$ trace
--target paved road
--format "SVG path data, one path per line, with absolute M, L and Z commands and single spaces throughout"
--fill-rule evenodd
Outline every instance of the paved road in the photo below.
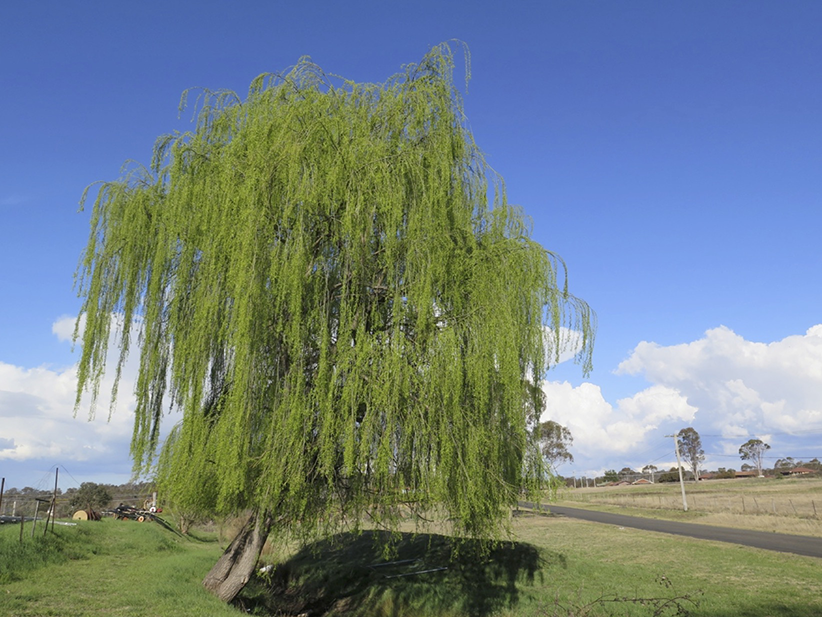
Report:
M 822 558 L 822 538 L 765 532 L 644 518 L 561 506 L 543 505 L 543 509 L 559 515 L 591 521 L 657 532 L 687 536 L 699 539 L 733 543 L 763 549 Z M 526 502 L 519 502 L 522 507 L 533 508 L 536 505 Z

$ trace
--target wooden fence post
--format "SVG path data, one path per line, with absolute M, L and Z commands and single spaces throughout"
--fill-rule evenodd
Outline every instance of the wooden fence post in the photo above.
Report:
M 33 522 L 32 527 L 31 537 L 34 538 L 34 536 L 36 524 L 39 507 L 40 500 L 36 498 L 35 503 L 35 507 L 34 518 Z
M 56 501 L 58 485 L 59 467 L 55 468 L 55 482 L 51 505 L 52 515 L 52 534 L 54 531 L 54 522 L 56 518 Z

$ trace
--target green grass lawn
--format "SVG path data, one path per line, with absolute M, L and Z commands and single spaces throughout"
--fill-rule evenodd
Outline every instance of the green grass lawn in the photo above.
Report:
M 256 614 L 261 615 L 422 616 L 579 617 L 676 615 L 677 605 L 694 617 L 815 617 L 822 614 L 822 560 L 561 518 L 525 514 L 514 519 L 515 542 L 503 543 L 484 556 L 477 546 L 466 542 L 455 556 L 449 538 L 436 534 L 399 534 L 392 561 L 404 562 L 379 567 L 386 559 L 373 533 L 340 537 L 336 543 L 323 542 L 282 557 L 276 569 L 249 585 L 237 608 L 224 605 L 201 588 L 200 581 L 222 551 L 213 538 L 185 539 L 154 524 L 120 521 L 82 522 L 75 527 L 59 527 L 44 540 L 31 540 L 26 533 L 21 547 L 16 525 L 0 526 L 0 615 L 4 617 L 130 615 L 160 617 Z
M 24 531 L 24 543 L 19 544 L 19 525 L 0 526 L 0 614 L 4 617 L 72 617 L 108 615 L 174 616 L 187 617 L 238 615 L 237 610 L 222 603 L 203 589 L 199 582 L 221 553 L 218 543 L 184 539 L 155 524 L 107 519 L 97 522 L 81 521 L 74 527 L 57 526 L 46 538 L 41 537 L 42 528 L 38 528 L 34 539 L 30 539 L 28 526 Z
M 819 574 L 820 560 L 668 535 L 566 519 L 525 514 L 514 521 L 517 542 L 499 545 L 485 560 L 470 543 L 462 548 L 458 558 L 451 559 L 449 542 L 441 535 L 402 535 L 394 560 L 421 559 L 419 563 L 378 568 L 367 567 L 382 561 L 379 545 L 368 535 L 341 538 L 338 545 L 322 543 L 294 555 L 275 570 L 265 585 L 259 580 L 250 593 L 272 613 L 309 614 L 409 617 L 414 615 L 531 617 L 562 616 L 568 617 L 682 615 L 721 617 L 809 617 L 822 615 L 822 578 Z M 445 565 L 450 569 L 402 578 L 396 575 Z
M 692 615 L 709 617 L 793 617 L 822 615 L 822 578 L 819 574 L 822 560 L 743 547 L 731 544 L 703 541 L 670 535 L 560 518 L 534 517 L 517 526 L 521 541 L 533 543 L 564 557 L 564 566 L 552 568 L 549 579 L 562 604 L 572 603 L 575 589 L 583 601 L 596 596 L 652 597 L 669 594 L 701 594 L 699 607 L 691 610 Z M 613 607 L 605 615 L 621 614 Z M 521 615 L 541 614 L 524 610 Z M 629 614 L 654 614 L 638 612 Z

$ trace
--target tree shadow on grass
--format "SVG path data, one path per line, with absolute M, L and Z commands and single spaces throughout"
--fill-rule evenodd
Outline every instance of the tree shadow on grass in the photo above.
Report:
M 386 560 L 383 548 L 390 537 L 382 532 L 369 531 L 358 534 L 341 534 L 308 546 L 270 572 L 249 584 L 238 601 L 242 608 L 255 614 L 325 616 L 385 615 L 395 617 L 407 615 L 473 615 L 481 617 L 515 605 L 519 600 L 518 582 L 532 583 L 536 577 L 541 580 L 545 567 L 565 567 L 564 555 L 542 551 L 530 544 L 505 542 L 487 551 L 478 541 L 464 540 L 457 544 L 452 537 L 435 534 L 398 534 L 393 537 L 393 554 Z

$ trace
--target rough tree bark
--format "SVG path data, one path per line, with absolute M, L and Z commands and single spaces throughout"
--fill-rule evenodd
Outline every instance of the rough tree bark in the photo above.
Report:
M 268 513 L 261 513 L 254 511 L 248 520 L 217 562 L 203 580 L 203 585 L 218 597 L 225 602 L 231 602 L 250 579 L 257 564 L 262 549 L 271 528 L 272 518 Z

